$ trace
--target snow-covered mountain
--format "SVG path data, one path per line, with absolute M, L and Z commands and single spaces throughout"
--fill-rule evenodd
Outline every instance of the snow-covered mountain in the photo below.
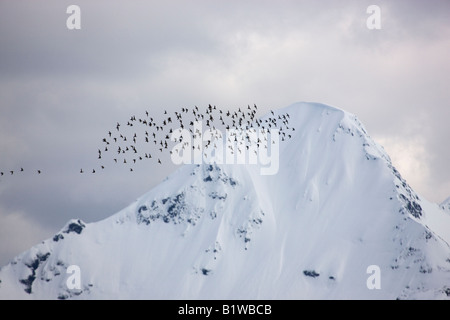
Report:
M 123 210 L 102 221 L 91 223 L 73 219 L 56 235 L 22 254 L 0 270 L 0 298 L 45 299 L 302 299 L 450 299 L 450 217 L 436 204 L 430 203 L 415 193 L 396 170 L 384 150 L 372 140 L 356 117 L 339 109 L 315 103 L 297 103 L 274 113 L 289 113 L 291 126 L 295 127 L 291 138 L 280 145 L 279 172 L 274 175 L 261 175 L 257 165 L 184 165 L 159 185 Z M 70 289 L 66 281 L 73 275 L 66 270 L 73 265 L 79 266 L 80 289 Z M 379 288 L 368 289 L 375 275 L 379 281 Z M 373 266 L 377 266 L 380 273 L 373 273 Z
M 445 211 L 450 214 L 450 197 L 447 198 L 447 199 L 440 204 L 440 207 Z

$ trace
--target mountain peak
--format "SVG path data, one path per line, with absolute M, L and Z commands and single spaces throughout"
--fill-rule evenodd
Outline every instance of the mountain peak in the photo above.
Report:
M 450 212 L 450 197 L 449 197 L 441 203 L 440 206 L 442 209 L 448 212 Z
M 123 210 L 102 221 L 86 224 L 79 220 L 72 220 L 56 235 L 17 257 L 0 271 L 0 297 L 80 299 L 120 298 L 133 299 L 280 299 L 287 298 L 348 299 L 375 299 L 448 298 L 450 294 L 450 239 L 441 229 L 434 229 L 435 225 L 450 226 L 450 217 L 416 194 L 394 167 L 384 149 L 373 141 L 356 116 L 339 109 L 316 103 L 297 103 L 283 109 L 271 111 L 262 121 L 284 114 L 291 120 L 279 137 L 292 136 L 279 145 L 279 171 L 272 175 L 261 175 L 259 165 L 203 163 L 182 166 L 161 183 Z M 81 286 L 76 290 L 68 288 L 66 270 L 74 264 L 82 271 Z M 370 289 L 367 283 L 369 269 L 375 265 L 381 272 L 381 289 Z

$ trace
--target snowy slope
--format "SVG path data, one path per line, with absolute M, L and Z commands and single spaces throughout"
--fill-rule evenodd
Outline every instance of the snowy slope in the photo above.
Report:
M 275 175 L 261 175 L 257 165 L 185 165 L 152 190 L 125 209 L 102 221 L 89 224 L 73 219 L 56 235 L 17 257 L 9 264 L 0 269 L 0 298 L 40 299 L 130 299 L 397 299 L 450 299 L 450 216 L 438 207 L 417 195 L 401 177 L 382 148 L 372 140 L 356 117 L 339 109 L 315 103 L 298 103 L 277 111 L 275 115 L 285 113 L 290 114 L 290 124 L 296 129 L 291 139 L 281 144 L 279 172 Z M 66 268 L 75 264 L 81 269 L 81 289 L 68 289 Z M 367 284 L 369 265 L 378 265 L 381 272 L 381 289 L 368 290 Z
M 440 204 L 440 208 L 446 212 L 450 214 L 450 197 L 447 198 L 447 199 Z

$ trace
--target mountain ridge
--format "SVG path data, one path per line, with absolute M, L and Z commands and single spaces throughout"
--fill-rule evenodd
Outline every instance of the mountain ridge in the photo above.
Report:
M 421 299 L 450 298 L 450 275 L 449 218 L 438 207 L 417 195 L 396 170 L 384 149 L 372 140 L 357 117 L 340 109 L 316 103 L 298 103 L 274 112 L 275 117 L 282 112 L 289 114 L 295 131 L 291 140 L 280 144 L 280 167 L 277 175 L 261 176 L 258 165 L 229 165 L 207 164 L 182 166 L 161 183 L 126 208 L 100 222 L 88 223 L 75 219 L 70 221 L 53 237 L 18 256 L 9 264 L 0 269 L 0 298 L 89 299 L 115 298 L 160 299 L 308 299 Z M 80 289 L 68 289 L 66 269 L 71 265 L 78 265 L 81 271 L 82 285 Z M 378 265 L 381 271 L 381 290 L 370 290 L 367 286 L 367 267 Z
M 450 197 L 449 197 L 441 203 L 440 206 L 443 210 L 449 213 L 450 213 Z

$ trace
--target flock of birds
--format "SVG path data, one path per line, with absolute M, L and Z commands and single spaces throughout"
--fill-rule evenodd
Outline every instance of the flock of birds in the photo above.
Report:
M 25 171 L 22 166 L 20 169 L 21 170 L 13 171 L 15 170 L 10 170 L 9 173 L 10 175 L 14 175 L 15 172 L 19 172 L 21 173 Z M 8 172 L 4 173 L 6 172 L 1 171 L 0 173 L 0 177 L 1 177 L 7 174 Z M 42 172 L 43 171 L 39 169 L 37 170 L 36 171 L 37 174 L 41 174 Z
M 163 153 L 168 150 L 178 152 L 182 151 L 169 149 L 170 145 L 176 142 L 180 143 L 184 149 L 189 147 L 204 151 L 209 148 L 217 147 L 216 139 L 223 139 L 220 129 L 247 132 L 243 135 L 239 135 L 240 141 L 235 135 L 235 145 L 227 147 L 232 148 L 231 152 L 242 152 L 245 148 L 249 150 L 250 144 L 254 143 L 259 147 L 262 143 L 267 149 L 267 136 L 261 137 L 249 134 L 252 130 L 270 134 L 272 129 L 278 129 L 281 141 L 291 138 L 295 128 L 289 126 L 289 114 L 285 113 L 277 116 L 271 110 L 269 116 L 264 119 L 257 119 L 256 114 L 258 109 L 256 105 L 234 111 L 225 111 L 209 104 L 202 113 L 197 106 L 190 108 L 182 108 L 172 114 L 165 110 L 161 119 L 153 118 L 147 110 L 142 117 L 131 116 L 126 124 L 117 123 L 113 129 L 108 131 L 102 140 L 103 144 L 97 151 L 97 158 L 100 164 L 89 170 L 80 169 L 79 174 L 89 173 L 93 174 L 104 169 L 108 164 L 121 164 L 129 166 L 129 171 L 134 172 L 134 165 L 139 162 L 152 160 L 161 165 L 163 161 Z M 183 141 L 182 135 L 178 141 L 172 141 L 172 134 L 177 130 L 188 130 L 194 139 L 203 133 L 194 127 L 195 122 L 200 122 L 210 129 L 210 139 L 205 141 L 201 140 L 202 145 L 191 145 L 189 141 Z M 0 177 L 25 172 L 24 167 L 18 170 L 0 171 Z M 40 175 L 43 171 L 39 169 L 35 172 Z

